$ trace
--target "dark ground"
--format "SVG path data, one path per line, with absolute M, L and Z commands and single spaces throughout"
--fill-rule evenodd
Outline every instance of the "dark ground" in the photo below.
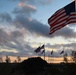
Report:
M 39 58 L 30 58 L 26 60 L 22 61 L 24 62 L 18 63 L 0 63 L 0 75 L 76 75 L 76 64 L 72 63 L 67 63 L 69 64 L 64 63 L 58 64 L 49 64 L 45 61 L 42 59 L 38 57 Z

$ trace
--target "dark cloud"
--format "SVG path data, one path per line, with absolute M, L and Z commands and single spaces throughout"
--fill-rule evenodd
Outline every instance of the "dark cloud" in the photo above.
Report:
M 69 38 L 75 38 L 76 37 L 75 33 L 76 34 L 76 32 L 74 32 L 74 29 L 72 29 L 69 27 L 65 26 L 65 27 L 61 29 L 56 31 L 54 34 L 50 35 L 49 34 L 50 29 L 49 25 L 45 25 L 42 23 L 34 19 L 30 20 L 30 19 L 23 16 L 17 16 L 15 20 L 15 23 L 18 28 L 20 27 L 21 28 L 22 27 L 29 31 L 31 34 L 36 34 L 42 36 L 49 37 L 47 38 L 59 37 L 60 36 L 68 39 Z
M 30 32 L 32 34 L 34 34 L 47 37 L 49 36 L 49 27 L 48 26 L 41 23 L 36 20 L 32 19 L 34 20 L 29 20 L 31 19 L 27 18 L 21 16 L 17 16 L 15 20 L 15 23 L 16 27 L 20 28 L 24 28 Z
M 52 44 L 48 43 L 44 46 L 47 48 L 51 48 L 52 50 L 51 51 L 47 50 L 46 49 L 46 53 L 47 57 L 49 54 L 51 56 L 51 52 L 53 49 L 53 55 L 52 56 L 55 57 L 59 57 L 64 55 L 60 55 L 61 51 L 63 51 L 64 50 L 66 54 L 67 52 L 68 56 L 72 56 L 71 55 L 72 50 L 75 50 L 76 52 L 76 43 L 74 43 L 62 44 L 63 45 L 58 44 L 50 45 Z
M 11 22 L 12 20 L 11 15 L 10 17 L 9 13 L 0 13 L 0 22 Z
M 15 32 L 14 30 L 11 34 L 11 37 L 16 38 L 14 39 L 23 38 L 24 34 L 23 32 L 16 30 Z
M 16 26 L 17 28 L 24 28 L 29 31 L 31 34 L 39 35 L 39 36 L 44 36 L 49 38 L 50 37 L 51 38 L 60 36 L 65 38 L 75 38 L 76 36 L 75 34 L 76 34 L 76 32 L 74 32 L 74 29 L 72 29 L 66 26 L 66 27 L 63 28 L 57 31 L 53 34 L 52 35 L 49 35 L 49 30 L 50 30 L 50 28 L 49 25 L 44 25 L 44 24 L 42 24 L 42 23 L 34 19 L 31 19 L 31 18 L 26 18 L 26 16 L 25 15 L 17 15 L 16 18 L 13 21 L 11 17 L 10 14 L 5 13 L 5 14 L 0 14 L 0 20 L 2 20 L 8 22 L 10 24 L 11 21 L 15 27 Z M 18 36 L 19 35 L 19 33 L 17 34 L 17 32 L 14 32 L 14 35 L 13 36 L 15 35 Z M 21 35 L 22 33 L 20 33 Z M 27 33 L 26 33 L 27 34 Z M 17 35 L 16 34 L 17 34 Z
M 69 38 L 70 39 L 71 38 L 75 38 L 76 37 L 75 33 L 76 35 L 76 32 L 74 31 L 75 30 L 70 28 L 66 26 L 65 27 L 61 29 L 56 31 L 55 33 L 50 36 L 55 37 L 56 37 L 60 36 L 68 39 Z
M 47 42 L 46 47 L 49 48 L 55 49 L 60 48 L 60 45 L 58 44 L 50 45 L 52 44 L 48 43 Z
M 49 43 L 48 43 L 45 45 L 47 49 L 48 48 L 54 49 L 58 51 L 61 51 L 62 48 L 62 51 L 64 47 L 65 52 L 67 50 L 71 51 L 69 50 L 75 50 L 76 48 L 76 43 L 72 43 L 62 44 L 56 44 L 52 45 Z
M 5 42 L 5 44 L 9 41 L 11 41 L 10 37 L 8 37 L 9 35 L 2 29 L 0 29 L 0 45 L 3 45 Z
M 28 57 L 36 55 L 33 51 L 34 50 L 28 50 L 30 51 L 26 50 L 25 50 L 23 51 L 16 52 L 12 52 L 8 51 L 10 52 L 4 51 L 0 52 L 0 55 L 3 56 L 27 56 L 25 57 L 29 56 Z
M 23 49 L 22 42 L 23 44 L 22 40 L 23 42 L 23 34 L 22 36 L 21 32 L 17 31 L 15 31 L 8 33 L 2 29 L 0 29 L 0 46 L 2 46 L 4 48 L 11 48 L 9 49 L 13 48 L 18 50 L 19 48 Z

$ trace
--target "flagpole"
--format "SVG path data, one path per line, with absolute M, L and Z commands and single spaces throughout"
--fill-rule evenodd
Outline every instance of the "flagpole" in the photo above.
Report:
M 45 43 L 44 45 L 44 61 L 45 59 Z

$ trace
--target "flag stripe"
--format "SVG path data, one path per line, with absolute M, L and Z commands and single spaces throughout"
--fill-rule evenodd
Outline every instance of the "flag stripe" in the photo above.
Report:
M 51 30 L 57 27 L 65 25 L 63 23 L 67 22 L 64 20 L 65 21 L 58 23 L 60 24 L 57 24 L 52 27 L 51 26 Z
M 50 34 L 54 33 L 55 31 L 60 29 L 65 26 L 63 25 L 61 26 L 55 27 L 54 29 L 50 30 Z

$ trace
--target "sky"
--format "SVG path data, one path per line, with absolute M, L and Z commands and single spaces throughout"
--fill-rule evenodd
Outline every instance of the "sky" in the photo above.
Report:
M 48 23 L 48 18 L 52 16 L 54 13 L 55 12 L 59 9 L 72 2 L 72 0 L 1 0 L 0 3 L 0 56 L 7 56 L 5 55 L 12 56 L 25 56 L 29 57 L 37 55 L 34 51 L 37 47 L 42 46 L 43 44 L 45 45 L 46 55 L 46 56 L 50 55 L 50 53 L 53 49 L 54 53 L 53 56 L 62 56 L 59 53 L 64 49 L 68 54 L 69 56 L 71 53 L 71 51 L 76 49 L 76 28 L 75 24 L 72 24 L 68 25 L 52 34 L 53 35 L 49 35 L 50 27 Z

